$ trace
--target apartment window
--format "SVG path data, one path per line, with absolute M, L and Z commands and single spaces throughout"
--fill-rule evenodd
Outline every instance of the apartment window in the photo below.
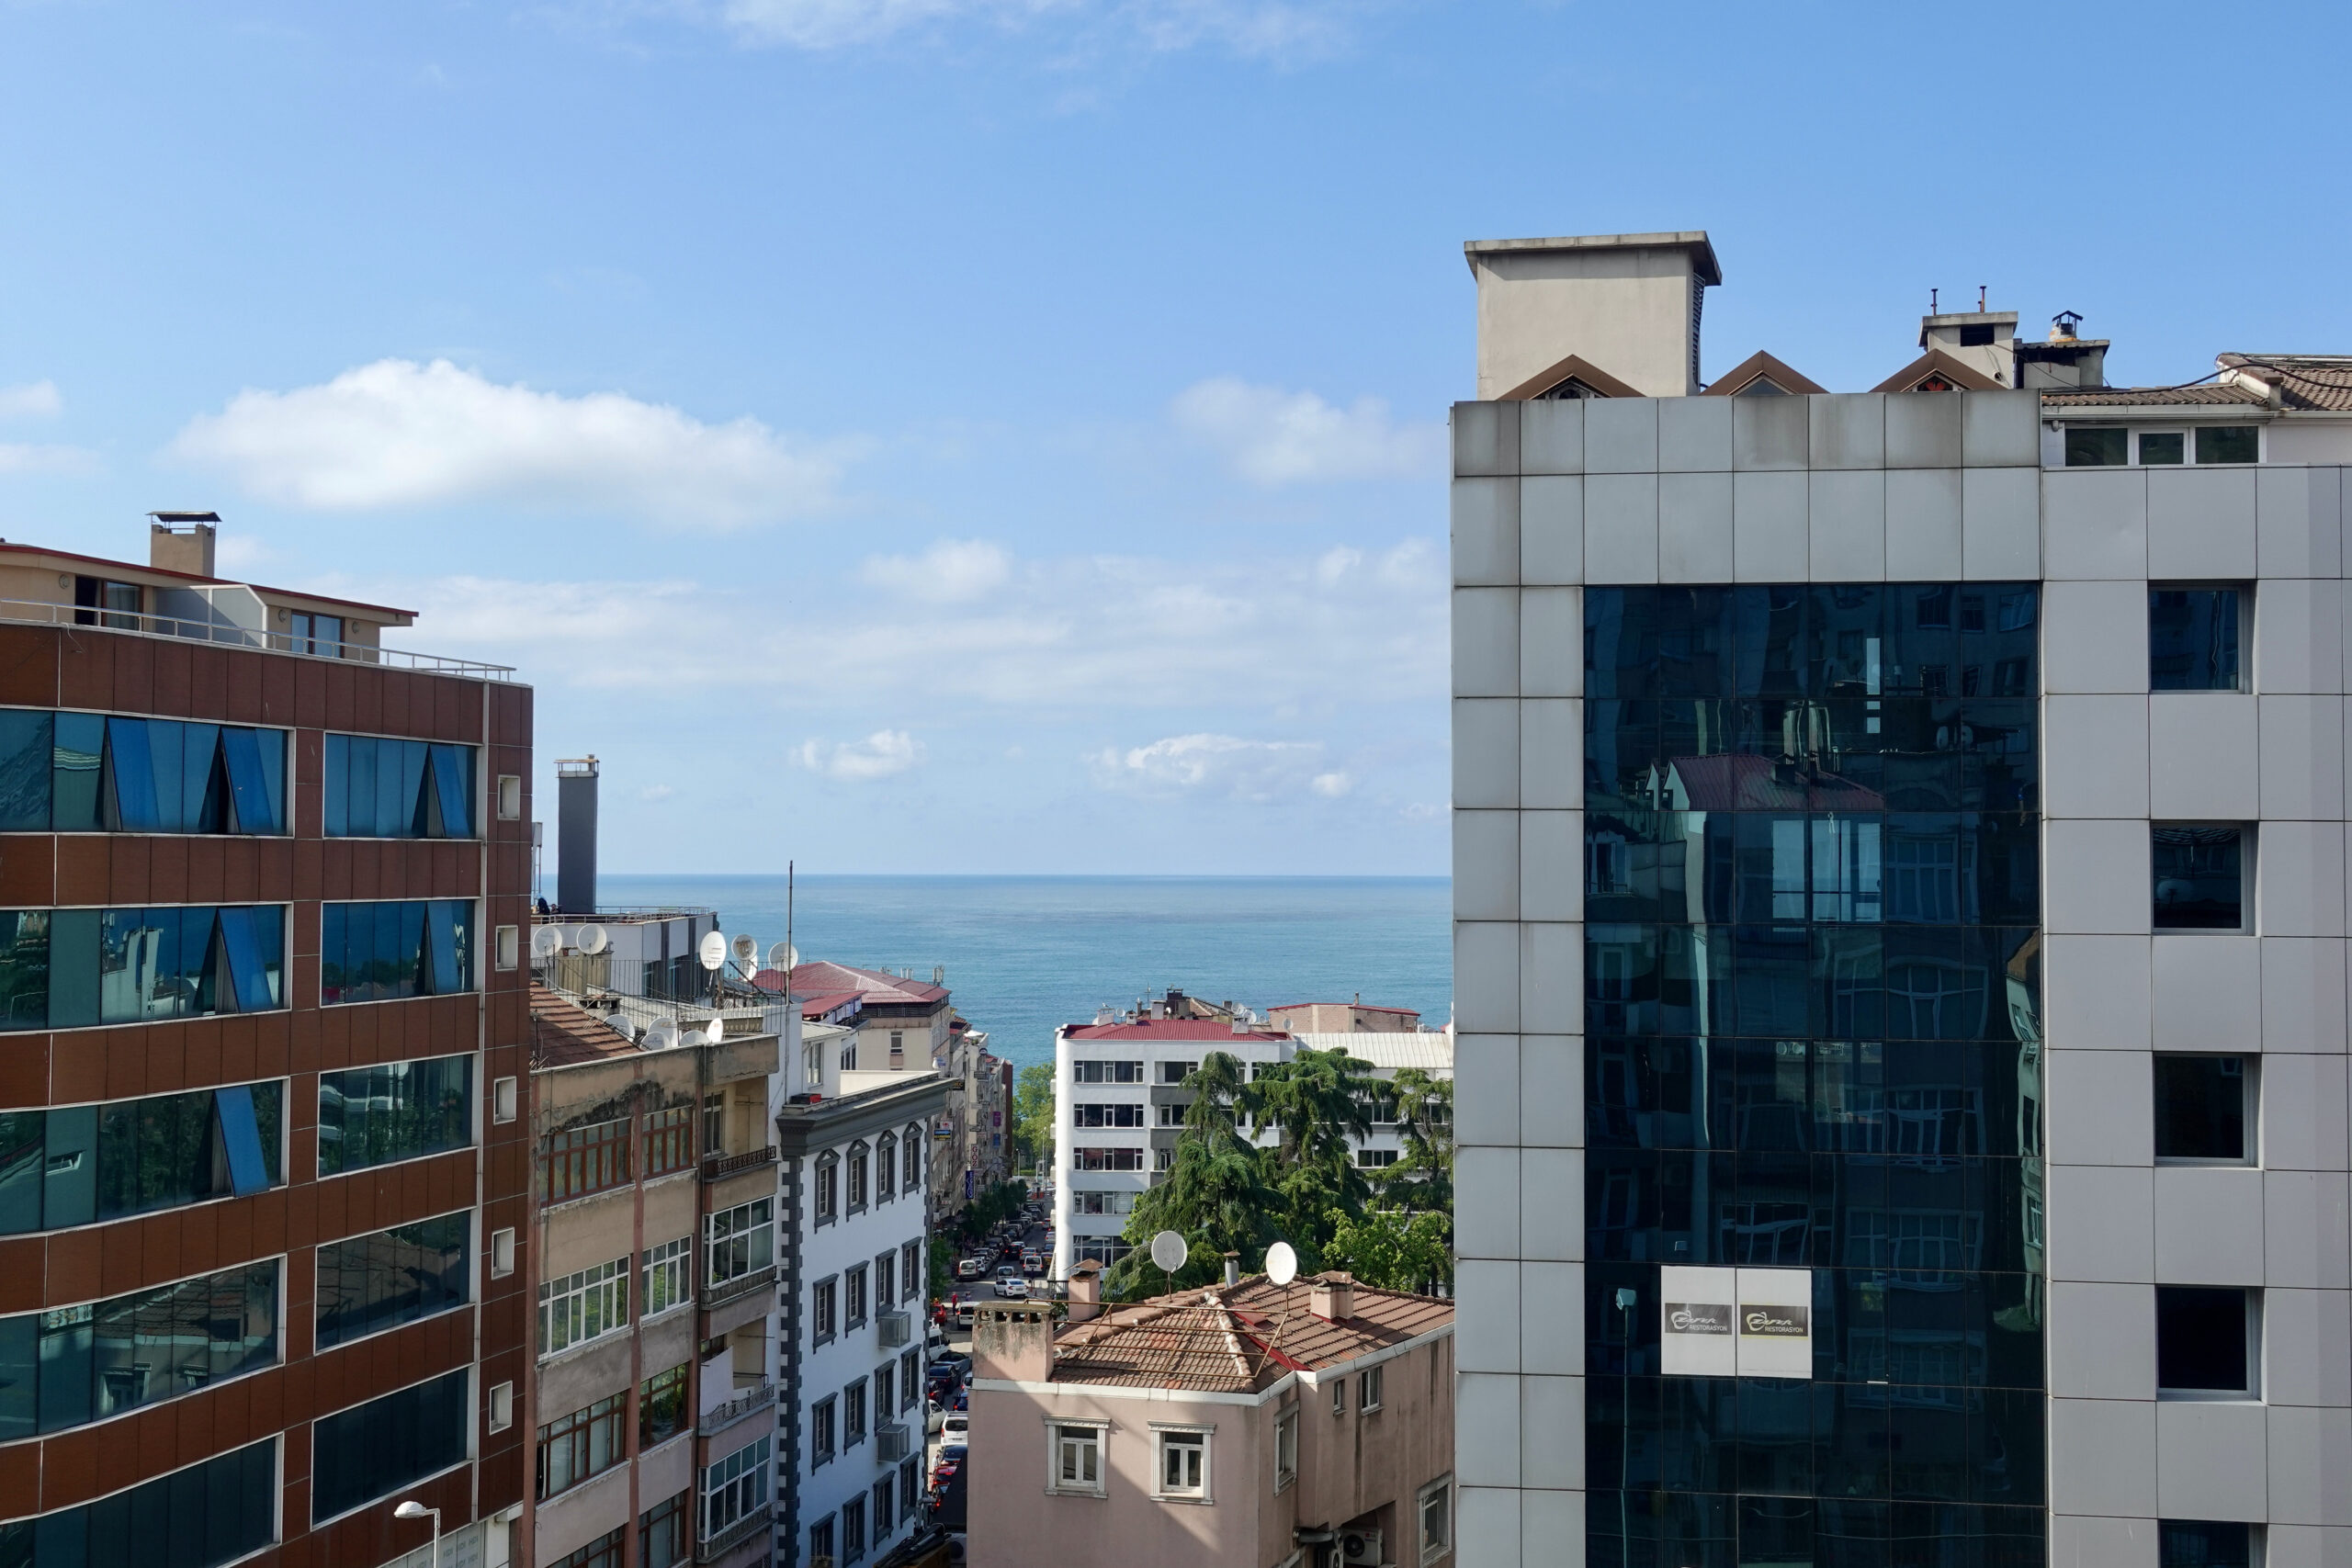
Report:
M 1118 1215 L 1131 1213 L 1135 1195 L 1131 1192 L 1102 1192 L 1085 1191 L 1073 1194 L 1075 1212 L 1081 1214 L 1095 1215 L 1099 1214 Z
M 702 1129 L 703 1147 L 707 1154 L 718 1154 L 724 1151 L 727 1096 L 724 1090 L 705 1093 L 702 1101 Z
M 919 1125 L 910 1124 L 901 1141 L 902 1187 L 910 1193 L 919 1191 L 922 1186 L 923 1152 L 922 1130 Z
M 893 1058 L 902 1057 L 904 1049 L 904 1033 L 899 1031 L 892 1031 L 889 1034 L 889 1052 Z
M 1194 1061 L 1163 1061 L 1160 1065 L 1159 1082 L 1165 1086 L 1181 1086 L 1187 1077 L 1197 1069 L 1198 1063 Z
M 322 1073 L 319 1080 L 319 1174 L 322 1178 L 467 1146 L 470 1143 L 471 1056 L 458 1055 Z
M 1418 1496 L 1416 1513 L 1418 1522 L 1419 1561 L 1423 1565 L 1433 1563 L 1446 1555 L 1453 1549 L 1452 1482 L 1449 1476 L 1422 1488 Z
M 1373 1366 L 1358 1375 L 1358 1405 L 1360 1412 L 1369 1413 L 1381 1408 L 1383 1402 L 1385 1366 Z
M 695 1160 L 692 1135 L 692 1107 L 681 1105 L 648 1113 L 645 1119 L 645 1175 L 647 1179 L 692 1168 Z
M 1141 1084 L 1145 1082 L 1144 1063 L 1138 1061 L 1077 1061 L 1072 1064 L 1073 1082 L 1080 1084 Z
M 62 1430 L 168 1399 L 278 1362 L 278 1261 L 271 1260 L 92 1303 L 0 1318 L 0 1441 Z
M 810 1447 L 812 1469 L 829 1462 L 835 1457 L 838 1403 L 836 1396 L 828 1396 L 816 1402 L 810 1409 Z
M 628 1326 L 629 1318 L 628 1292 L 628 1258 L 590 1268 L 541 1284 L 539 1292 L 538 1353 L 544 1357 Z
M 887 1201 L 894 1199 L 898 1140 L 895 1134 L 885 1133 L 876 1140 L 875 1167 L 877 1201 Z
M 918 1350 L 910 1348 L 901 1354 L 899 1368 L 899 1408 L 902 1412 L 914 1406 L 922 1397 L 922 1384 L 920 1375 Z
M 847 1201 L 849 1212 L 853 1213 L 863 1212 L 867 1207 L 870 1165 L 868 1146 L 861 1142 L 852 1144 L 847 1163 Z
M 874 1483 L 870 1493 L 874 1540 L 878 1547 L 894 1529 L 892 1504 L 895 1483 L 892 1478 L 887 1477 Z
M 463 1212 L 322 1246 L 316 1250 L 316 1345 L 321 1349 L 461 1306 L 468 1299 L 470 1271 L 469 1213 Z
M 818 1224 L 827 1224 L 837 1218 L 839 1210 L 839 1158 L 829 1151 L 820 1156 L 816 1165 L 814 1189 L 814 1207 Z
M 0 1112 L 0 1235 L 62 1228 L 266 1190 L 280 1184 L 284 1084 L 270 1082 L 99 1104 Z
M 1331 1414 L 1336 1416 L 1345 1415 L 1347 1408 L 1347 1379 L 1343 1376 L 1334 1381 L 1331 1389 Z
M 465 1461 L 473 1430 L 468 1368 L 452 1372 L 313 1422 L 311 1520 L 314 1526 Z
M 905 1299 L 911 1302 L 922 1300 L 923 1287 L 922 1269 L 922 1243 L 915 1241 L 907 1242 L 899 1250 L 900 1261 L 900 1273 Z
M 1144 1168 L 1143 1150 L 1138 1147 L 1080 1147 L 1071 1151 L 1074 1168 L 1082 1171 L 1138 1171 Z
M 1360 1168 L 1374 1169 L 1385 1169 L 1396 1165 L 1399 1158 L 1399 1151 L 1393 1149 L 1359 1148 L 1356 1152 L 1356 1163 Z
M 2246 592 L 2236 586 L 2194 586 L 2190 587 L 2152 587 L 2149 591 L 2150 680 L 2154 691 L 2235 691 L 2244 690 L 2242 649 Z
M 766 1506 L 769 1499 L 769 1477 L 772 1438 L 763 1436 L 702 1471 L 702 1540 L 711 1540 Z
M 273 836 L 288 832 L 285 784 L 286 731 L 164 719 L 10 708 L 0 710 L 0 831 L 113 832 Z
M 1294 1406 L 1277 1418 L 1273 1445 L 1274 1489 L 1279 1494 L 1296 1480 L 1298 1468 L 1298 1411 Z
M 642 1257 L 641 1315 L 650 1318 L 691 1301 L 691 1237 L 682 1237 L 645 1250 Z
M 1144 1107 L 1138 1104 L 1110 1104 L 1091 1103 L 1073 1106 L 1073 1125 L 1080 1128 L 1138 1128 L 1145 1125 Z
M 879 1311 L 890 1307 L 896 1301 L 895 1266 L 897 1254 L 893 1251 L 879 1255 L 874 1264 L 874 1282 L 876 1309 Z
M 2158 1385 L 2160 1396 L 2250 1398 L 2256 1392 L 2254 1373 L 2260 1361 L 2256 1348 L 2258 1316 L 2255 1292 L 2245 1288 L 2161 1286 L 2156 1287 Z
M 2064 458 L 2065 467 L 2098 466 L 2122 466 L 2128 464 L 2130 456 L 2129 430 L 2125 427 L 2102 425 L 2070 425 L 2064 431 Z
M 278 906 L 204 907 L 0 910 L 0 1028 L 19 1030 L 66 1029 L 277 1010 L 284 1007 L 285 908 Z
M 830 1517 L 810 1526 L 809 1532 L 810 1553 L 812 1568 L 824 1568 L 835 1562 L 834 1553 L 836 1537 L 835 1521 Z
M 689 1366 L 684 1364 L 655 1373 L 639 1384 L 639 1448 L 641 1452 L 685 1430 L 685 1403 L 688 1384 Z
M 76 610 L 74 624 L 84 626 L 102 625 L 110 629 L 139 630 L 143 593 L 140 585 L 77 574 L 74 581 Z
M 468 992 L 473 990 L 474 903 L 463 898 L 322 905 L 321 1004 L 334 1005 Z
M 899 1472 L 899 1506 L 902 1517 L 910 1517 L 918 1505 L 922 1491 L 921 1460 L 910 1458 L 901 1463 Z
M 773 1199 L 763 1198 L 709 1215 L 707 1222 L 707 1280 L 710 1284 L 718 1285 L 770 1267 L 773 1260 Z
M 2143 466 L 2174 466 L 2185 464 L 2188 459 L 2188 433 L 2184 431 L 2143 431 L 2134 433 L 2137 461 Z
M 1208 1450 L 1210 1432 L 1205 1428 L 1181 1428 L 1154 1427 L 1156 1497 L 1206 1500 L 1209 1488 Z
M 863 1560 L 866 1547 L 865 1536 L 865 1500 L 862 1496 L 850 1499 L 840 1510 L 842 1541 L 842 1562 L 854 1562 Z
M 813 1286 L 811 1319 L 812 1343 L 822 1344 L 831 1341 L 838 1333 L 837 1310 L 838 1279 L 827 1279 Z
M 2197 464 L 2254 464 L 2259 461 L 2260 432 L 2256 425 L 2201 425 L 2195 431 L 2195 452 Z
M 2246 1057 L 2191 1055 L 2159 1053 L 2154 1056 L 2154 1153 L 2159 1159 L 2241 1162 L 2248 1158 L 2247 1123 L 2255 1100 Z
M 544 1501 L 607 1469 L 625 1457 L 623 1432 L 627 1398 L 623 1393 L 614 1394 L 541 1427 L 537 1433 L 537 1496 Z
M 621 1568 L 625 1529 L 616 1529 L 555 1561 L 549 1568 Z
M 681 1493 L 640 1515 L 639 1523 L 640 1545 L 639 1568 L 678 1568 L 692 1562 L 692 1544 L 688 1533 L 688 1522 L 691 1517 L 691 1493 Z
M 192 1568 L 212 1568 L 255 1553 L 277 1540 L 280 1506 L 275 1439 L 266 1439 L 86 1504 L 0 1525 L 0 1562 L 42 1568 L 51 1564 L 169 1563 Z
M 1156 1124 L 1162 1128 L 1177 1128 L 1182 1125 L 1187 1106 L 1173 1104 L 1160 1104 L 1156 1109 Z
M 895 1384 L 897 1365 L 894 1359 L 879 1367 L 872 1376 L 873 1402 L 875 1423 L 877 1427 L 887 1422 L 896 1408 Z
M 322 779 L 325 836 L 400 839 L 473 839 L 475 748 L 462 745 L 330 733 L 324 737 Z
M 1166 1172 L 1172 1169 L 1173 1152 L 1172 1148 L 1161 1148 L 1154 1151 L 1153 1168 L 1155 1172 Z
M 2152 826 L 2153 920 L 2155 931 L 2245 931 L 2247 902 L 2246 875 L 2252 858 L 2246 852 L 2251 829 L 2234 825 L 2159 823 Z
M 2256 1527 L 2242 1521 L 2159 1520 L 2160 1568 L 2256 1568 L 2254 1538 Z
M 629 1184 L 629 1152 L 631 1123 L 627 1117 L 550 1133 L 544 1141 L 538 1173 L 542 1201 L 552 1203 Z
M 289 651 L 332 658 L 342 658 L 345 645 L 345 624 L 343 616 L 297 612 L 291 614 L 288 647 Z
M 847 1269 L 844 1279 L 845 1324 L 848 1328 L 854 1329 L 863 1325 L 868 1318 L 868 1278 L 866 1266 L 859 1265 Z
M 1048 1491 L 1102 1496 L 1105 1495 L 1102 1450 L 1107 1427 L 1102 1424 L 1049 1423 L 1050 1445 Z
M 843 1419 L 843 1446 L 845 1450 L 860 1446 L 868 1434 L 867 1381 L 862 1378 L 854 1381 L 845 1388 L 842 1397 Z

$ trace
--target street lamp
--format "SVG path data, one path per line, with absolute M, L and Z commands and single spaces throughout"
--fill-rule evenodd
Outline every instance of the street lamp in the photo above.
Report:
M 438 1542 L 441 1530 L 441 1511 L 436 1508 L 429 1508 L 412 1498 L 401 1502 L 396 1506 L 393 1517 L 397 1519 L 411 1520 L 431 1517 L 433 1524 L 430 1562 L 431 1568 L 438 1568 Z

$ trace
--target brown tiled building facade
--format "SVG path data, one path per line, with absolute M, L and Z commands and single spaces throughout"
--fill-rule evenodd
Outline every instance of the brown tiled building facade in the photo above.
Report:
M 281 1179 L 266 1190 L 62 1229 L 0 1235 L 0 1314 L 58 1314 L 238 1266 L 278 1258 L 276 1356 L 261 1369 L 209 1382 L 200 1371 L 130 1411 L 0 1446 L 0 1525 L 75 1508 L 241 1448 L 277 1438 L 274 1544 L 248 1560 L 260 1563 L 368 1568 L 426 1544 L 428 1527 L 390 1517 L 403 1496 L 440 1509 L 446 1533 L 520 1505 L 527 1483 L 530 1432 L 520 1408 L 492 1431 L 491 1390 L 524 1386 L 529 1332 L 528 1267 L 492 1273 L 493 1234 L 528 1235 L 528 1118 L 500 1103 L 501 1080 L 528 1085 L 526 971 L 501 965 L 501 929 L 528 926 L 532 692 L 508 681 L 421 672 L 354 658 L 232 648 L 96 626 L 0 625 L 0 705 L 284 728 L 287 834 L 0 833 L 0 910 L 263 904 L 285 908 L 282 1004 L 276 1009 L 101 1027 L 0 1032 L 0 1110 L 74 1106 L 281 1080 Z M 469 1210 L 469 1274 L 463 1305 L 316 1350 L 315 1252 L 322 1244 Z M 313 1421 L 465 1369 L 470 1459 L 312 1525 Z M 471 1053 L 471 1135 L 467 1146 L 322 1178 L 318 1157 L 322 1072 Z M 329 732 L 474 746 L 472 840 L 326 838 L 322 815 L 323 755 Z M 472 900 L 471 991 L 322 1007 L 321 946 L 323 901 Z

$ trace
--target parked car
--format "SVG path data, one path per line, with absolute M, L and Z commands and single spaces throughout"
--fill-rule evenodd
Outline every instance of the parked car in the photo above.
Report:
M 972 1358 L 968 1355 L 950 1351 L 933 1355 L 929 1364 L 929 1371 L 935 1376 L 944 1373 L 961 1379 L 969 1375 L 973 1365 Z
M 973 1302 L 967 1299 L 958 1303 L 955 1314 L 955 1320 L 958 1327 L 967 1330 L 973 1328 L 975 1318 L 975 1307 Z
M 967 1445 L 969 1437 L 969 1416 L 967 1411 L 955 1411 L 944 1415 L 940 1434 L 943 1445 Z
M 941 1403 L 934 1397 L 926 1400 L 925 1427 L 926 1434 L 937 1434 L 943 1430 L 946 1414 Z
M 1024 1301 L 1029 1299 L 1030 1294 L 1027 1281 L 1018 1277 L 1010 1277 L 998 1280 L 995 1292 L 1000 1300 Z
M 1023 1251 L 1022 1258 L 1022 1268 L 1024 1274 L 1033 1277 L 1040 1276 L 1045 1272 L 1047 1263 L 1046 1255 L 1034 1248 Z
M 958 1278 L 967 1280 L 978 1278 L 985 1272 L 986 1263 L 975 1254 L 959 1259 L 956 1270 Z

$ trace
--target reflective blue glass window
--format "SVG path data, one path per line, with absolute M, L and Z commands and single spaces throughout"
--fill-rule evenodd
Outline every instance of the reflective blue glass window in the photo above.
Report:
M 326 800 L 325 830 L 328 836 L 468 839 L 473 836 L 474 747 L 379 737 L 328 735 L 323 758 L 323 784 Z
M 313 1423 L 312 1522 L 328 1519 L 464 1461 L 470 1431 L 469 1392 L 470 1372 L 464 1369 L 323 1418 Z
M 168 719 L 0 708 L 0 830 L 274 835 L 288 831 L 284 795 L 286 731 Z
M 274 1438 L 220 1456 L 95 1502 L 0 1526 L 0 1562 L 14 1568 L 95 1568 L 112 1563 L 166 1563 L 171 1568 L 211 1568 L 254 1553 L 277 1540 L 278 1495 Z
M 60 1029 L 235 1012 L 271 1010 L 284 1006 L 285 908 L 281 906 L 175 907 L 0 912 L 0 1028 Z
M 471 1056 L 457 1055 L 323 1073 L 320 1076 L 319 1174 L 323 1177 L 466 1146 L 470 1143 Z
M 413 900 L 322 906 L 322 1001 L 327 1005 L 467 992 L 474 987 L 473 902 L 469 900 Z
M 0 1320 L 0 1382 L 17 1393 L 13 1417 L 50 1433 L 176 1396 L 277 1361 L 278 1260 L 271 1259 L 101 1302 Z
M 468 1299 L 469 1214 L 460 1213 L 321 1246 L 317 1252 L 317 1344 L 322 1348 L 460 1306 Z

